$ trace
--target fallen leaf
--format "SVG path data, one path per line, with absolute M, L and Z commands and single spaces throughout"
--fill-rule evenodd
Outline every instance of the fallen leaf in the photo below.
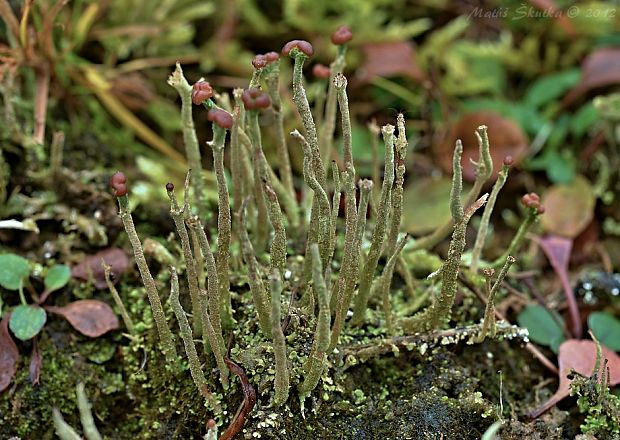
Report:
M 571 331 L 574 337 L 581 337 L 582 333 L 582 329 L 581 320 L 578 307 L 568 274 L 569 264 L 572 247 L 572 240 L 562 237 L 549 235 L 541 239 L 535 239 L 547 257 L 550 263 L 561 283 L 569 308 L 572 326 Z
M 402 76 L 409 77 L 418 81 L 424 81 L 426 76 L 415 62 L 415 49 L 413 44 L 408 41 L 388 41 L 390 42 L 367 43 L 362 45 L 362 49 L 364 56 L 364 61 L 358 71 L 360 81 L 367 82 L 373 79 L 373 77 L 385 77 Z
M 584 60 L 582 64 L 582 79 L 564 98 L 561 105 L 565 107 L 569 105 L 582 95 L 593 89 L 601 87 L 620 83 L 620 48 L 600 48 L 588 55 Z
M 403 215 L 403 227 L 406 232 L 416 235 L 420 235 L 431 231 L 447 221 L 451 218 L 449 207 L 451 184 L 451 179 L 445 178 L 436 179 L 430 178 L 421 178 L 416 180 L 405 188 L 404 192 Z
M 85 335 L 91 337 L 98 337 L 111 330 L 119 328 L 119 322 L 111 307 L 106 303 L 96 300 L 79 300 L 62 307 L 48 306 L 44 307 L 50 312 L 58 314 L 64 317 L 76 330 Z
M 29 367 L 29 376 L 30 380 L 33 385 L 38 385 L 40 382 L 40 376 L 42 365 L 42 359 L 38 344 L 36 339 L 33 339 L 33 344 L 30 364 Z
M 588 225 L 593 219 L 596 200 L 592 186 L 585 177 L 578 175 L 571 183 L 563 184 L 555 184 L 545 191 L 542 196 L 542 203 L 545 208 L 545 213 L 541 218 L 541 224 L 546 231 L 552 234 L 570 238 L 574 238 L 580 234 Z
M 448 133 L 444 138 L 443 142 L 434 144 L 434 150 L 440 166 L 447 173 L 452 174 L 452 158 L 456 140 L 460 139 L 463 144 L 462 162 L 464 179 L 468 181 L 475 181 L 475 168 L 471 160 L 478 161 L 479 147 L 475 132 L 479 126 L 484 125 L 488 126 L 488 136 L 490 144 L 490 150 L 493 161 L 493 179 L 497 176 L 497 172 L 501 169 L 504 158 L 508 155 L 512 156 L 514 165 L 519 164 L 529 147 L 529 140 L 519 125 L 512 120 L 492 111 L 478 111 L 464 115 L 452 125 Z
M 102 258 L 111 267 L 112 279 L 114 283 L 118 282 L 122 274 L 126 271 L 129 266 L 129 259 L 123 250 L 119 248 L 108 248 L 88 257 L 82 262 L 71 269 L 72 277 L 88 281 L 92 273 L 93 283 L 97 289 L 107 289 L 107 285 L 105 280 L 104 271 L 101 265 Z
M 6 315 L 0 322 L 0 393 L 7 388 L 16 372 L 19 358 L 19 351 L 8 330 L 8 326 L 10 315 Z
M 570 386 L 571 380 L 567 377 L 572 369 L 586 376 L 591 376 L 595 367 L 596 357 L 596 343 L 591 340 L 583 340 L 569 339 L 560 345 L 558 358 L 559 366 L 559 384 L 558 389 L 555 393 L 549 400 L 528 415 L 532 418 L 538 417 L 570 394 Z M 601 366 L 603 359 L 608 359 L 608 366 L 610 373 L 610 378 L 609 385 L 613 386 L 620 383 L 620 357 L 614 352 L 602 346 L 602 353 Z

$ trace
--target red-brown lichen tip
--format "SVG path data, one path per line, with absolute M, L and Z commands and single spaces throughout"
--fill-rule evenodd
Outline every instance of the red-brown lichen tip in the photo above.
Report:
M 318 78 L 326 79 L 330 77 L 330 69 L 329 67 L 322 64 L 315 64 L 313 67 L 312 72 L 315 77 Z
M 260 54 L 258 54 L 252 59 L 252 64 L 255 69 L 259 69 L 263 68 L 267 65 L 267 61 L 264 55 Z
M 116 197 L 121 197 L 127 195 L 126 177 L 123 172 L 119 171 L 112 175 L 109 181 L 109 185 L 112 189 Z
M 198 80 L 192 87 L 191 99 L 194 105 L 201 105 L 205 101 L 211 98 L 214 92 L 212 86 L 207 81 L 203 80 Z
M 274 51 L 270 51 L 265 54 L 264 55 L 265 60 L 269 63 L 272 63 L 278 60 L 279 60 L 279 55 L 278 53 Z
M 307 57 L 311 57 L 314 52 L 312 44 L 307 41 L 303 40 L 291 40 L 284 45 L 282 49 L 282 54 L 286 56 L 295 56 L 297 52 L 304 55 Z
M 212 122 L 213 122 L 223 129 L 231 129 L 233 125 L 233 120 L 232 115 L 226 111 L 222 109 L 216 108 L 212 108 L 214 109 L 209 110 L 207 114 L 207 119 Z
M 353 34 L 349 27 L 344 25 L 338 28 L 331 36 L 331 40 L 333 44 L 338 45 L 342 45 L 347 43 L 353 38 Z
M 213 419 L 209 419 L 207 423 L 207 428 L 211 430 L 215 428 L 217 425 L 215 420 Z
M 506 155 L 503 160 L 503 164 L 508 167 L 512 166 L 514 162 L 514 160 L 512 156 L 510 155 Z
M 167 192 L 171 192 L 174 191 L 174 184 L 170 182 L 168 182 L 165 186 Z
M 257 88 L 250 88 L 245 90 L 244 90 L 241 97 L 244 104 L 244 107 L 248 110 L 254 110 L 263 109 L 269 107 L 271 103 L 271 101 L 268 94 Z

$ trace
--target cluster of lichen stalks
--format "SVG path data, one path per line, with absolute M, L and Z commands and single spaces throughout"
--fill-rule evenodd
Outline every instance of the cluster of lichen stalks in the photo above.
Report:
M 408 318 L 393 319 L 389 289 L 396 268 L 406 279 L 409 275 L 400 256 L 408 236 L 399 237 L 407 147 L 404 116 L 398 115 L 396 127 L 388 124 L 381 128 L 385 153 L 384 172 L 379 197 L 372 201 L 373 182 L 365 178 L 356 182 L 346 80 L 343 73 L 347 43 L 353 35 L 344 26 L 331 37 L 339 52 L 329 68 L 329 81 L 322 105 L 315 103 L 314 115 L 307 98 L 302 74 L 304 63 L 314 52 L 307 41 L 295 40 L 286 44 L 281 53 L 294 59 L 292 86 L 293 100 L 303 124 L 305 135 L 296 130 L 290 134 L 303 150 L 304 197 L 298 202 L 289 157 L 279 87 L 279 55 L 274 52 L 254 57 L 254 74 L 247 90 L 233 90 L 233 103 L 226 94 L 216 94 L 205 80 L 189 86 L 178 64 L 168 81 L 181 95 L 186 153 L 192 168 L 185 182 L 184 204 L 179 206 L 172 183 L 165 186 L 171 202 L 171 213 L 181 243 L 192 309 L 193 326 L 180 304 L 177 269 L 172 266 L 170 302 L 176 316 L 195 385 L 208 400 L 213 384 L 207 383 L 193 338 L 202 335 L 206 353 L 214 354 L 222 387 L 228 388 L 230 361 L 226 356 L 223 329 L 232 330 L 233 316 L 229 279 L 229 265 L 238 259 L 244 262 L 261 333 L 274 344 L 275 370 L 273 405 L 285 404 L 290 390 L 286 340 L 282 328 L 281 306 L 285 279 L 288 297 L 297 290 L 309 314 L 308 323 L 315 326 L 313 344 L 304 366 L 304 374 L 296 388 L 302 402 L 317 385 L 324 371 L 328 354 L 337 347 L 351 307 L 353 312 L 349 325 L 363 325 L 370 297 L 380 296 L 389 335 L 437 330 L 448 321 L 456 292 L 467 223 L 475 211 L 487 203 L 473 257 L 473 269 L 477 269 L 491 210 L 507 175 L 511 160 L 507 157 L 491 194 L 477 198 L 482 186 L 493 172 L 486 127 L 478 127 L 480 155 L 475 184 L 462 203 L 461 161 L 462 147 L 458 141 L 454 153 L 454 171 L 451 198 L 452 219 L 432 234 L 409 243 L 413 249 L 429 248 L 453 233 L 447 260 L 436 274 L 442 280 L 441 290 L 428 308 Z M 166 359 L 173 364 L 178 359 L 173 334 L 167 323 L 158 292 L 130 215 L 125 177 L 118 173 L 110 180 L 120 204 L 120 216 L 127 231 L 151 305 Z M 207 216 L 200 153 L 192 119 L 192 103 L 208 108 L 208 119 L 213 122 L 212 152 L 218 193 L 217 248 L 213 251 L 201 222 Z M 481 338 L 494 331 L 492 300 L 525 234 L 522 227 L 507 255 L 493 265 L 502 268 L 495 282 L 491 284 L 492 270 L 484 270 L 489 301 Z M 260 112 L 271 107 L 279 165 L 277 175 L 266 160 L 261 143 Z M 288 236 L 306 237 L 302 267 L 289 274 Z M 232 210 L 224 172 L 226 132 L 230 131 L 230 171 L 232 178 Z M 333 143 L 338 108 L 341 114 L 342 158 L 325 163 L 334 156 Z M 376 212 L 367 252 L 363 251 L 369 202 Z M 344 230 L 338 225 L 340 201 L 344 195 Z M 531 207 L 525 228 L 537 217 L 537 207 Z M 242 255 L 231 255 L 231 243 L 237 240 Z M 384 255 L 386 262 L 378 276 L 379 260 Z M 338 265 L 331 264 L 335 254 L 340 256 Z M 195 210 L 190 208 L 190 192 Z

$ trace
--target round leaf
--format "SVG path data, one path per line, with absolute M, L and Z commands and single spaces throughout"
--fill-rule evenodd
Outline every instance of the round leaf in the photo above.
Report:
M 588 317 L 588 325 L 589 327 L 601 344 L 612 350 L 620 351 L 620 320 L 607 313 L 601 312 L 593 312 Z
M 2 254 L 0 257 L 0 285 L 6 289 L 11 290 L 18 290 L 23 281 L 29 274 L 29 268 L 28 261 L 24 258 L 18 255 L 12 254 Z
M 529 333 L 529 338 L 533 341 L 546 346 L 550 346 L 556 352 L 560 344 L 565 338 L 562 326 L 558 323 L 562 323 L 562 319 L 556 313 L 554 318 L 548 310 L 538 304 L 526 306 L 519 314 L 517 320 L 520 326 L 528 329 Z
M 48 270 L 47 274 L 44 279 L 45 289 L 50 292 L 57 290 L 65 286 L 69 280 L 71 276 L 71 271 L 69 267 L 64 265 L 56 265 Z
M 19 305 L 12 311 L 9 326 L 15 337 L 23 341 L 30 339 L 38 334 L 46 322 L 47 316 L 45 310 L 38 306 L 26 305 Z

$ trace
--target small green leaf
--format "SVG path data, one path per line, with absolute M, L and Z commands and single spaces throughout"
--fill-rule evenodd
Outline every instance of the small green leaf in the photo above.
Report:
M 553 312 L 553 315 L 545 308 L 537 304 L 527 306 L 519 313 L 517 320 L 520 326 L 528 329 L 529 333 L 529 338 L 533 341 L 542 345 L 549 346 L 557 353 L 558 347 L 565 338 L 562 327 L 563 323 L 562 319 L 557 313 Z
M 577 68 L 573 68 L 568 70 L 543 76 L 536 80 L 530 87 L 526 93 L 524 98 L 524 102 L 535 108 L 552 101 L 564 95 L 567 91 L 578 83 L 581 77 L 581 71 Z
M 615 351 L 620 351 L 620 320 L 610 314 L 603 312 L 593 312 L 588 317 L 588 325 L 590 329 L 599 341 L 602 344 L 608 348 Z
M 47 274 L 44 279 L 45 289 L 50 292 L 57 290 L 65 286 L 69 280 L 71 276 L 71 271 L 69 267 L 64 265 L 56 265 L 48 270 Z
M 24 279 L 28 277 L 30 271 L 29 268 L 28 261 L 24 258 L 18 255 L 12 254 L 4 254 L 0 256 L 0 285 L 6 289 L 11 290 L 18 290 Z
M 19 305 L 13 309 L 9 324 L 10 329 L 17 338 L 24 341 L 28 340 L 37 335 L 45 324 L 47 317 L 45 310 L 39 306 L 31 305 Z

